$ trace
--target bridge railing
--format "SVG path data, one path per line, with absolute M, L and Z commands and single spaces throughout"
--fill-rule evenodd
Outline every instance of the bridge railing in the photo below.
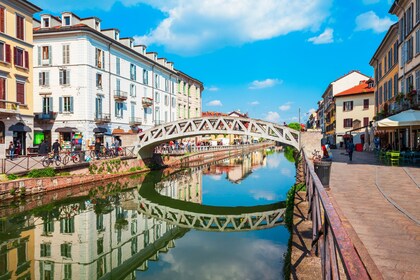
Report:
M 340 279 L 343 271 L 347 279 L 370 279 L 361 259 L 358 254 L 340 219 L 339 215 L 334 208 L 329 197 L 316 173 L 312 164 L 302 149 L 302 159 L 307 189 L 306 196 L 309 206 L 308 217 L 312 222 L 312 244 L 311 253 L 320 256 L 321 260 L 323 279 Z
M 200 152 L 211 151 L 225 150 L 234 149 L 238 149 L 251 146 L 252 145 L 258 145 L 256 144 L 242 144 L 240 145 L 228 145 L 206 146 L 193 146 L 187 147 L 189 146 L 179 147 L 178 148 L 167 146 L 162 146 L 156 147 L 156 152 L 161 154 L 168 155 L 175 154 L 173 155 L 180 154 Z

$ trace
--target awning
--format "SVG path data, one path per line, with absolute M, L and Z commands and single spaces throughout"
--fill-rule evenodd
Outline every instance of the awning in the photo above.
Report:
M 380 129 L 381 128 L 386 128 L 399 127 L 406 126 L 404 127 L 413 126 L 420 126 L 420 111 L 418 110 L 407 110 L 376 122 L 376 126 Z
M 31 132 L 32 130 L 31 128 L 27 126 L 20 123 L 10 126 L 8 130 L 10 131 L 17 132 Z
M 66 133 L 72 133 L 77 132 L 77 128 L 73 127 L 62 127 L 55 129 L 55 132 Z
M 106 133 L 108 130 L 105 128 L 101 127 L 97 127 L 93 129 L 93 132 L 96 133 Z

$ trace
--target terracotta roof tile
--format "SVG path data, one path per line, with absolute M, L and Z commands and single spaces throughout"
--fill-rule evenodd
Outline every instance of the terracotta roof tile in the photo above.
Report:
M 373 82 L 372 80 L 368 80 L 366 81 L 361 81 L 360 84 L 341 92 L 335 95 L 334 97 L 340 97 L 344 96 L 360 94 L 364 94 L 373 93 L 374 91 L 374 87 L 369 87 L 369 83 Z

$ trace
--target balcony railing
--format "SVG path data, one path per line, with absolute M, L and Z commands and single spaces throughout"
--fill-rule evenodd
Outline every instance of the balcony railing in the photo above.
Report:
M 416 109 L 416 110 L 420 109 L 420 92 L 412 91 L 412 92 L 399 98 L 397 102 L 397 97 L 394 97 L 390 100 L 388 100 L 388 104 L 386 109 L 384 108 L 380 113 L 379 112 L 375 118 L 377 121 L 387 117 L 401 112 L 407 110 L 412 109 Z
M 118 100 L 126 100 L 128 96 L 127 92 L 119 90 L 114 90 L 114 98 Z
M 153 99 L 148 97 L 143 97 L 142 99 L 142 103 L 143 107 L 151 107 L 153 104 Z
M 0 113 L 7 114 L 18 114 L 19 112 L 19 104 L 21 103 L 9 101 L 4 100 L 0 100 Z
M 96 112 L 95 115 L 95 122 L 98 123 L 109 123 L 111 120 L 111 116 L 110 114 L 106 114 L 101 112 Z
M 57 116 L 57 112 L 55 112 L 49 111 L 51 112 L 41 113 L 34 113 L 35 117 L 35 121 L 50 121 L 55 120 L 55 119 Z
M 142 122 L 141 118 L 135 117 L 130 117 L 129 121 L 129 125 L 133 126 L 134 125 L 141 125 L 142 123 Z

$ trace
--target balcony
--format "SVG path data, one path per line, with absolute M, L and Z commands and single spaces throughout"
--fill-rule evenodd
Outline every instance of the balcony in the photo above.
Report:
M 132 126 L 141 125 L 142 123 L 141 118 L 135 117 L 130 117 L 129 121 L 129 125 Z
M 399 94 L 386 102 L 382 107 L 380 113 L 379 111 L 375 117 L 376 122 L 377 121 L 387 117 L 410 109 L 419 110 L 420 108 L 420 92 L 413 91 L 407 94 Z
M 144 108 L 151 107 L 153 104 L 153 99 L 148 97 L 143 97 L 142 100 L 142 104 Z
M 126 100 L 128 96 L 127 92 L 119 90 L 114 90 L 114 99 L 119 100 Z
M 0 100 L 0 115 L 14 115 L 19 114 L 19 104 L 21 103 L 9 101 L 4 100 Z
M 101 112 L 96 112 L 95 115 L 94 119 L 95 123 L 101 124 L 102 123 L 109 123 L 111 120 L 111 116 L 110 114 L 106 114 Z
M 57 116 L 57 112 L 55 112 L 49 111 L 51 112 L 39 113 L 34 113 L 35 117 L 34 119 L 36 122 L 47 123 L 53 123 Z

